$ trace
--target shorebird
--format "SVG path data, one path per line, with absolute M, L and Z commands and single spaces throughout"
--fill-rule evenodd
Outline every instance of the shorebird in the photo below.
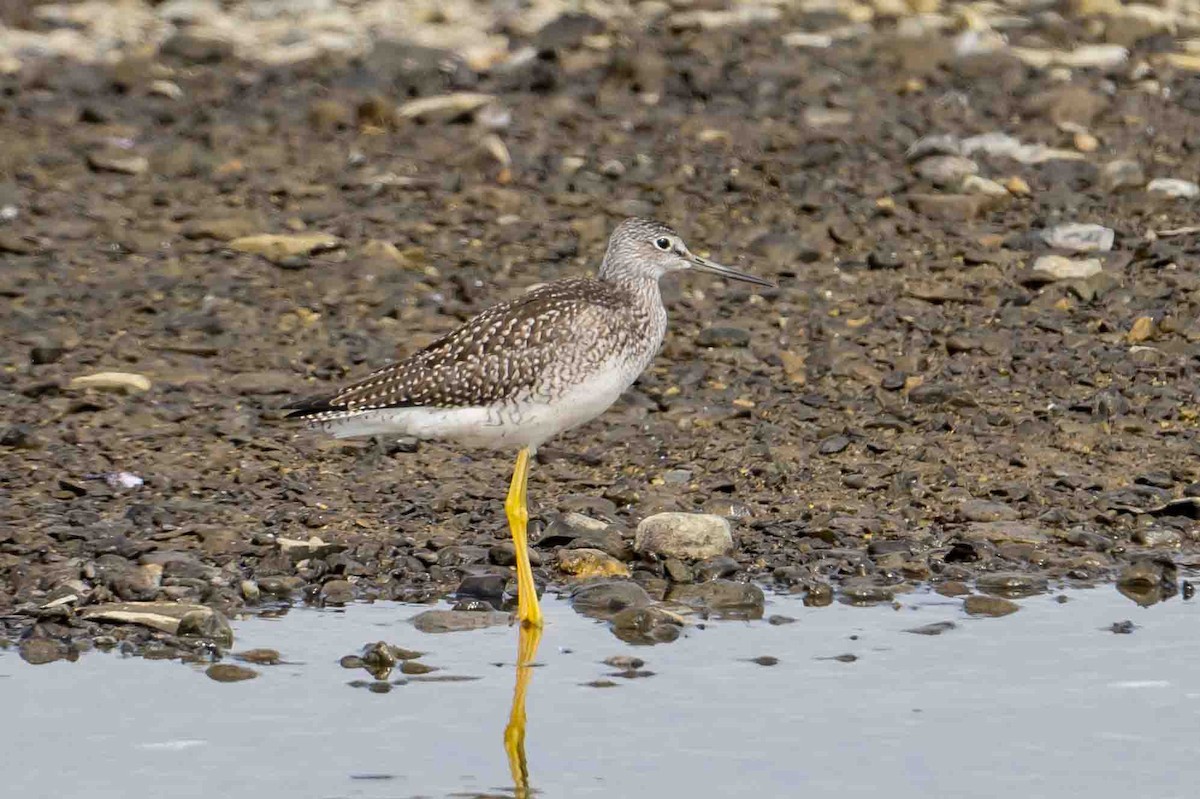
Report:
M 771 282 L 694 255 L 674 229 L 652 220 L 631 218 L 614 228 L 596 278 L 556 280 L 488 309 L 416 353 L 332 394 L 289 404 L 290 415 L 339 438 L 387 435 L 442 440 L 486 449 L 519 449 L 504 508 L 515 549 L 518 596 L 517 617 L 523 628 L 543 625 L 527 549 L 527 483 L 531 458 L 540 444 L 560 433 L 599 416 L 613 404 L 650 363 L 662 344 L 667 323 L 658 280 L 669 273 L 692 269 L 771 288 Z

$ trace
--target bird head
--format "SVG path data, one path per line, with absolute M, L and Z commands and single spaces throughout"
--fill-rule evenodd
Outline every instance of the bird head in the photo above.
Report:
M 678 233 L 669 227 L 653 220 L 629 218 L 618 225 L 610 238 L 607 251 L 600 272 L 601 277 L 639 276 L 657 279 L 668 273 L 686 270 L 700 271 L 765 287 L 774 287 L 773 283 L 762 278 L 724 266 L 692 253 Z

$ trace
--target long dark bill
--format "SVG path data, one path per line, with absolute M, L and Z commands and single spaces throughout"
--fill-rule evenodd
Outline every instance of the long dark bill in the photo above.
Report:
M 695 255 L 691 255 L 688 260 L 697 270 L 721 276 L 730 279 L 767 287 L 775 287 L 774 283 L 765 279 L 721 265 Z

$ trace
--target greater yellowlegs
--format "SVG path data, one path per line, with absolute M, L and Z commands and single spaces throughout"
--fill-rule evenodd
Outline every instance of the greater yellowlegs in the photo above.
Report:
M 414 436 L 494 449 L 520 448 L 504 508 L 515 548 L 518 589 L 518 618 L 523 626 L 541 626 L 542 620 L 527 550 L 527 483 L 530 459 L 537 447 L 551 437 L 594 418 L 611 406 L 648 365 L 662 344 L 667 322 L 658 282 L 665 273 L 693 269 L 768 287 L 773 283 L 694 255 L 672 229 L 655 221 L 634 218 L 623 221 L 613 230 L 597 278 L 557 280 L 490 308 L 418 352 L 334 393 L 289 405 L 289 417 L 303 417 L 314 427 L 340 438 L 377 435 Z

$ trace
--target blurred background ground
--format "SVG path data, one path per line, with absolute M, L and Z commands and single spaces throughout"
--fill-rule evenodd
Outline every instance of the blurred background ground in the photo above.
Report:
M 611 525 L 599 533 L 575 517 L 540 540 L 540 580 L 554 584 L 627 569 L 653 600 L 756 603 L 714 576 L 854 601 L 883 601 L 926 578 L 957 594 L 982 573 L 996 592 L 1120 577 L 1155 594 L 1174 585 L 1173 565 L 1196 563 L 1197 288 L 1200 13 L 1197 3 L 1025 2 L 563 3 L 214 2 L 0 3 L 0 336 L 5 343 L 0 381 L 0 607 L 14 635 L 52 608 L 125 600 L 182 600 L 230 610 L 275 593 L 334 603 L 358 597 L 429 599 L 469 586 L 488 594 L 508 576 L 501 500 L 508 460 L 409 441 L 333 442 L 280 421 L 279 406 L 412 351 L 485 307 L 539 282 L 594 270 L 613 224 L 631 214 L 670 222 L 696 250 L 775 279 L 780 289 L 761 293 L 692 276 L 667 288 L 672 327 L 662 356 L 611 413 L 543 448 L 530 493 L 543 525 L 572 510 Z M 633 528 L 664 510 L 714 513 L 732 521 L 736 550 L 696 564 L 630 551 Z M 61 638 L 90 635 L 94 624 L 53 610 Z

